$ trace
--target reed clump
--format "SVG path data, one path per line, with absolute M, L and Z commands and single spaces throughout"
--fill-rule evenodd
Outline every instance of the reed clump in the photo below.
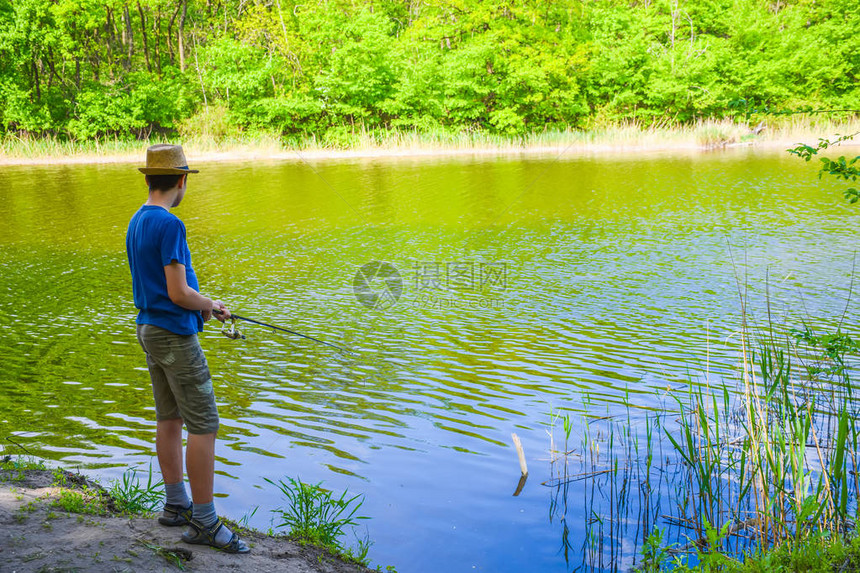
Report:
M 832 554 L 832 559 L 856 559 L 855 532 L 858 509 L 858 453 L 857 406 L 850 375 L 852 358 L 860 347 L 844 332 L 817 336 L 806 328 L 777 336 L 742 337 L 737 384 L 713 385 L 707 377 L 682 392 L 669 391 L 671 407 L 635 415 L 627 395 L 621 402 L 628 416 L 596 416 L 584 407 L 581 439 L 571 447 L 571 414 L 555 414 L 551 426 L 551 479 L 543 484 L 554 489 L 549 518 L 562 524 L 562 547 L 566 556 L 579 555 L 584 567 L 619 571 L 631 566 L 644 570 L 751 570 L 769 560 L 799 558 L 811 552 Z M 586 500 L 586 521 L 581 527 L 582 547 L 574 547 L 570 540 L 580 537 L 571 530 L 566 500 L 581 496 Z M 552 433 L 559 420 L 564 421 L 564 445 L 560 447 Z
M 174 135 L 151 136 L 141 139 L 111 137 L 77 140 L 58 135 L 38 137 L 10 132 L 0 137 L 0 163 L 66 161 L 89 162 L 139 160 L 142 149 L 153 143 L 174 142 L 183 144 L 189 156 L 198 160 L 280 158 L 294 157 L 296 152 L 327 154 L 337 158 L 339 153 L 366 154 L 416 154 L 484 152 L 511 153 L 529 151 L 563 153 L 666 149 L 686 150 L 709 149 L 738 144 L 769 144 L 790 145 L 802 141 L 814 141 L 823 133 L 846 133 L 860 131 L 860 119 L 851 117 L 803 116 L 774 117 L 760 123 L 729 119 L 703 119 L 687 124 L 659 121 L 647 124 L 634 121 L 595 123 L 583 129 L 556 127 L 515 135 L 498 134 L 478 129 L 471 130 L 453 129 L 438 125 L 419 128 L 368 128 L 360 123 L 353 126 L 335 126 L 318 133 L 289 135 L 257 129 L 246 129 L 232 123 L 225 107 L 211 106 L 178 125 Z

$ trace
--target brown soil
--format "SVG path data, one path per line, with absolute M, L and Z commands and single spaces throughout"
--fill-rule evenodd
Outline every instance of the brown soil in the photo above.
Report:
M 92 491 L 104 491 L 77 474 L 66 473 L 67 487 L 53 487 L 54 477 L 50 470 L 29 470 L 22 472 L 1 470 L 0 475 L 0 571 L 9 573 L 34 572 L 107 572 L 242 571 L 246 573 L 282 572 L 293 573 L 363 573 L 371 570 L 352 564 L 346 563 L 315 547 L 300 545 L 283 536 L 271 536 L 256 532 L 243 531 L 242 536 L 251 546 L 251 555 L 229 555 L 211 548 L 184 544 L 179 537 L 184 528 L 172 528 L 159 525 L 154 516 L 130 517 L 117 513 L 105 493 L 101 494 L 110 512 L 104 515 L 68 512 L 54 504 L 64 490 L 79 490 L 86 485 Z

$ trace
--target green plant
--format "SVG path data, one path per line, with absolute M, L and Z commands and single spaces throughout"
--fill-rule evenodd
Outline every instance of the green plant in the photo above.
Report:
M 11 477 L 11 481 L 23 481 L 26 477 L 26 472 L 33 470 L 45 470 L 47 467 L 44 461 L 33 456 L 13 456 L 9 455 L 4 457 L 2 462 L 0 462 L 0 470 L 3 470 L 15 472 L 15 475 Z
M 273 510 L 282 520 L 276 527 L 288 527 L 289 535 L 297 539 L 337 550 L 339 552 L 345 551 L 340 539 L 346 527 L 355 527 L 359 520 L 368 518 L 356 515 L 363 502 L 363 495 L 348 496 L 347 490 L 337 497 L 332 492 L 322 488 L 321 483 L 307 484 L 298 479 L 289 478 L 275 482 L 266 477 L 266 481 L 277 487 L 289 503 L 288 507 Z
M 24 556 L 21 560 L 26 563 L 37 559 L 40 559 L 46 555 L 41 551 L 36 551 L 34 552 Z
M 348 547 L 343 553 L 343 557 L 348 561 L 350 561 L 360 565 L 366 566 L 369 562 L 367 557 L 373 542 L 370 538 L 368 533 L 366 531 L 364 536 L 360 537 L 354 534 L 356 541 L 356 548 Z
M 66 473 L 62 468 L 56 468 L 52 470 L 53 480 L 52 485 L 59 487 L 65 487 L 68 483 L 68 479 Z
M 148 470 L 146 483 L 142 484 L 136 468 L 131 468 L 123 473 L 122 478 L 113 482 L 108 492 L 119 510 L 125 513 L 134 514 L 148 513 L 154 511 L 163 501 L 162 481 L 154 483 L 151 463 Z
M 140 540 L 138 541 L 145 547 L 164 559 L 169 563 L 175 566 L 182 571 L 186 570 L 184 561 L 191 559 L 191 552 L 183 548 L 166 548 L 156 544 Z M 136 555 L 131 550 L 129 553 Z
M 64 489 L 59 491 L 56 498 L 52 502 L 52 506 L 62 509 L 67 512 L 80 514 L 103 515 L 107 513 L 107 509 L 101 496 L 97 493 L 86 488 L 83 490 L 76 490 Z
M 740 562 L 721 552 L 729 530 L 730 523 L 726 523 L 719 531 L 706 522 L 705 524 L 706 542 L 700 547 L 697 546 L 697 556 L 700 569 L 704 571 L 730 571 Z
M 259 508 L 259 506 L 255 506 L 253 509 L 243 515 L 236 523 L 240 528 L 245 529 L 249 529 L 249 520 L 255 515 Z
M 663 569 L 665 565 L 670 559 L 667 550 L 663 545 L 663 532 L 658 528 L 654 528 L 650 534 L 644 540 L 641 550 L 643 560 L 640 565 L 639 570 L 645 573 L 657 573 Z
M 809 375 L 830 374 L 841 376 L 847 376 L 845 359 L 847 355 L 860 353 L 860 345 L 849 336 L 840 332 L 815 335 L 809 327 L 805 325 L 803 329 L 789 329 L 798 343 L 804 343 L 811 348 L 820 352 L 832 365 L 826 366 L 812 365 L 808 367 Z

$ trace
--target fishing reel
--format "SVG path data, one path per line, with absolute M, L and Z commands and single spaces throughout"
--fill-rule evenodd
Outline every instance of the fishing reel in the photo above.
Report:
M 246 337 L 239 330 L 236 326 L 236 318 L 231 316 L 229 330 L 227 327 L 227 321 L 222 322 L 222 328 L 221 333 L 225 335 L 227 338 L 234 339 L 245 339 Z

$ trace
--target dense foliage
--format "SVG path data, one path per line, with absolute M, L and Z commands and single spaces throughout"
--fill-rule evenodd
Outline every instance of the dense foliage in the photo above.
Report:
M 673 124 L 735 113 L 729 102 L 743 99 L 767 105 L 860 109 L 860 11 L 855 0 L 569 0 L 504 2 L 499 0 L 398 1 L 390 0 L 297 2 L 273 0 L 0 0 L 0 131 L 87 139 L 101 136 L 140 137 L 165 132 L 225 134 L 238 129 L 298 136 L 321 134 L 333 141 L 355 128 L 415 128 L 419 130 L 481 130 L 510 135 L 552 127 L 582 127 L 626 119 Z

